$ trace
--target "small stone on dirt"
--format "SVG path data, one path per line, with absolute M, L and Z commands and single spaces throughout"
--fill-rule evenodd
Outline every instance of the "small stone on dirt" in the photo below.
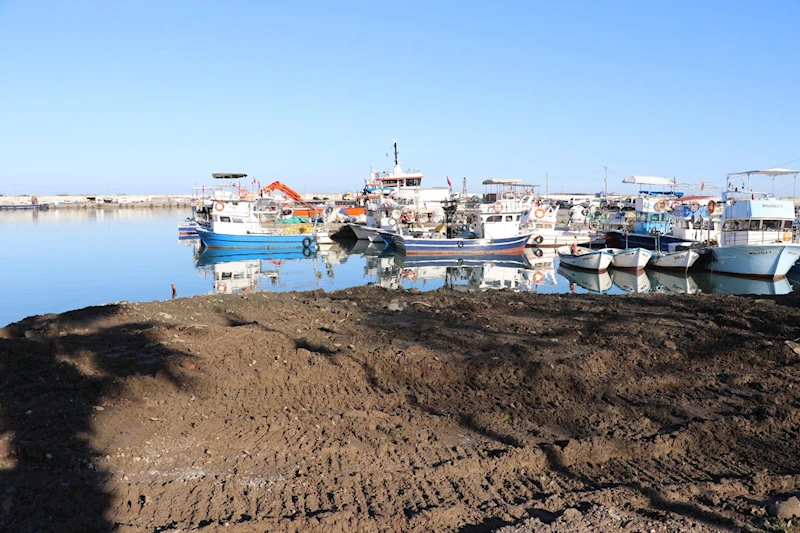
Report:
M 192 362 L 189 358 L 185 358 L 181 360 L 180 366 L 183 368 L 189 370 L 193 370 L 196 368 L 196 364 Z
M 800 517 L 800 501 L 796 496 L 792 496 L 788 500 L 778 501 L 771 505 L 768 509 L 769 514 L 782 520 L 788 520 L 796 517 Z

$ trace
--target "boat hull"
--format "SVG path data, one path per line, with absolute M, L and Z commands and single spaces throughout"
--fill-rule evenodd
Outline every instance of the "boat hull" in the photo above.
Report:
M 359 224 L 347 224 L 353 232 L 358 240 L 365 240 L 371 242 L 384 242 L 383 238 L 379 232 L 379 228 L 371 227 Z
M 780 279 L 784 277 L 800 257 L 800 244 L 777 244 L 728 246 L 713 248 L 713 261 L 704 267 L 714 272 L 720 272 L 739 275 Z
M 524 255 L 524 247 L 531 235 L 525 234 L 512 237 L 493 239 L 461 239 L 411 238 L 400 235 L 395 235 L 394 242 L 399 251 L 408 255 L 511 255 Z
M 661 235 L 657 237 L 650 234 L 628 233 L 612 230 L 606 233 L 608 240 L 609 246 L 624 248 L 643 248 L 649 250 L 658 250 L 667 251 L 670 244 L 692 242 L 684 239 L 668 235 Z
M 643 270 L 648 263 L 652 255 L 652 251 L 642 248 L 634 248 L 632 249 L 608 249 L 613 257 L 612 264 L 615 268 L 635 270 Z
M 692 250 L 683 250 L 674 252 L 662 252 L 653 254 L 648 264 L 653 267 L 676 270 L 686 271 L 694 265 L 701 255 Z
M 299 249 L 316 247 L 316 242 L 313 234 L 282 235 L 267 235 L 257 234 L 235 235 L 217 233 L 198 227 L 198 234 L 204 246 L 211 248 L 263 249 L 281 249 L 292 248 Z
M 577 254 L 572 254 L 569 246 L 564 246 L 556 250 L 561 264 L 580 269 L 603 272 L 612 264 L 613 256 L 609 252 L 602 250 L 589 251 Z

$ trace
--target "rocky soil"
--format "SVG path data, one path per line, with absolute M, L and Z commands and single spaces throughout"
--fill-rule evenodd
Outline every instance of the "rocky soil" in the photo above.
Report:
M 0 531 L 451 531 L 455 532 L 668 531 L 790 531 L 800 513 L 800 419 L 800 313 L 798 297 L 536 295 L 506 292 L 478 293 L 391 291 L 364 287 L 345 291 L 197 297 L 141 304 L 124 303 L 26 319 L 0 331 Z

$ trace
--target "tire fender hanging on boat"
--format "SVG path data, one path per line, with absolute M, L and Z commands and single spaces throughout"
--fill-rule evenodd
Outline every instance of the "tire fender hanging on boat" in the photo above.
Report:
M 302 241 L 303 247 L 307 249 L 310 247 L 311 243 L 311 238 L 309 237 L 305 237 Z
M 457 243 L 457 245 L 459 248 L 463 248 L 464 244 L 463 240 L 459 240 Z

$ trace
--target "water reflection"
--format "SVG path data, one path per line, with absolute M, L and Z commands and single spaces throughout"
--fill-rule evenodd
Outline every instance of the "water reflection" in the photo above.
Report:
M 689 274 L 682 272 L 677 272 L 661 270 L 647 270 L 647 276 L 651 279 L 652 287 L 655 292 L 682 294 L 696 294 L 699 290 L 696 282 Z
M 608 292 L 613 285 L 611 277 L 608 271 L 603 272 L 599 272 L 576 269 L 565 265 L 558 265 L 557 274 L 567 279 L 570 285 L 570 292 L 575 292 L 578 286 L 590 292 L 601 294 Z
M 628 270 L 613 269 L 609 271 L 614 284 L 625 292 L 637 294 L 650 292 L 652 285 L 650 280 L 644 271 L 633 272 Z

